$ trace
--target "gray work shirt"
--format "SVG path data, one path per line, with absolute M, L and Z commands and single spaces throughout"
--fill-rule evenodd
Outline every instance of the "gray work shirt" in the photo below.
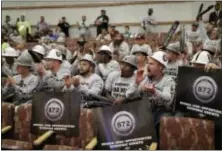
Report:
M 175 93 L 175 81 L 169 76 L 165 75 L 158 81 L 153 81 L 147 77 L 141 82 L 139 86 L 135 83 L 133 83 L 126 95 L 127 95 L 128 98 L 132 98 L 139 95 L 143 98 L 142 99 L 150 102 L 150 105 L 161 106 L 168 108 L 172 105 Z M 155 93 L 154 94 L 152 93 L 144 92 L 142 88 L 142 87 L 147 84 L 154 84 L 155 89 Z
M 22 79 L 21 75 L 17 75 L 13 77 L 15 79 L 16 83 L 15 85 L 6 85 L 6 86 L 3 90 L 3 94 L 5 94 L 9 92 L 12 93 L 14 93 L 16 97 L 16 100 L 14 101 L 23 101 L 21 102 L 27 101 L 31 99 L 34 91 L 38 84 L 39 80 L 40 79 L 36 76 L 32 74 L 30 74 L 30 75 L 23 79 Z

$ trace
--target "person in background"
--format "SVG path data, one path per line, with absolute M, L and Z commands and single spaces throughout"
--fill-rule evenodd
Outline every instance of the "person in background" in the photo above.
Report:
M 1 46 L 2 49 L 0 50 L 4 53 L 6 48 L 9 47 L 10 47 L 10 45 L 8 41 L 8 37 L 6 36 L 2 36 L 1 43 L 2 43 Z
M 186 36 L 186 40 L 184 41 L 190 42 L 197 41 L 195 40 L 201 39 L 200 36 L 200 32 L 198 28 L 198 23 L 193 23 L 191 29 L 192 30 L 186 30 L 186 34 L 185 32 Z
M 101 76 L 104 81 L 105 81 L 110 73 L 114 71 L 119 71 L 120 69 L 119 63 L 115 60 L 112 59 L 113 52 L 112 51 L 110 47 L 105 45 L 104 45 L 96 52 L 99 54 L 99 58 L 98 63 L 99 63 L 96 69 L 96 73 Z
M 149 56 L 153 55 L 152 54 L 152 50 L 150 46 L 146 43 L 145 36 L 143 34 L 140 34 L 136 35 L 135 39 L 135 43 L 132 47 L 132 49 L 135 49 L 133 47 L 136 45 L 138 45 L 144 49 L 146 49 L 146 51 L 147 51 Z
M 7 35 L 9 35 L 13 32 L 14 28 L 12 24 L 10 23 L 11 19 L 10 16 L 6 15 L 8 16 L 5 16 L 5 23 L 3 25 L 4 30 L 6 31 Z
M 218 29 L 214 28 L 211 31 L 210 30 L 208 35 L 207 32 L 204 26 L 204 24 L 201 16 L 199 19 L 199 25 L 200 35 L 203 45 L 203 47 L 207 47 L 210 46 L 214 47 L 215 50 L 218 51 L 220 50 L 220 45 L 221 39 L 219 38 Z
M 4 50 L 6 51 L 2 53 L 2 57 L 5 59 L 3 59 L 2 70 L 6 73 L 10 75 L 14 75 L 13 76 L 17 74 L 15 61 L 18 56 L 18 55 L 15 49 L 11 47 L 8 47 Z
M 143 19 L 141 23 L 141 25 L 144 30 L 146 34 L 149 33 L 154 33 L 155 32 L 155 28 L 157 23 L 156 24 L 156 20 L 153 14 L 153 8 L 149 8 L 148 11 L 148 16 Z
M 87 38 L 88 38 L 90 33 L 89 32 L 89 25 L 87 21 L 85 20 L 87 19 L 86 16 L 82 16 L 82 20 L 81 23 L 77 22 L 78 30 L 79 28 L 80 37 Z
M 48 35 L 51 41 L 56 41 L 58 37 L 58 35 L 54 34 L 52 30 L 49 29 L 48 31 Z
M 166 71 L 165 69 L 165 74 L 170 75 L 172 79 L 176 80 L 178 72 L 178 68 L 183 65 L 183 60 L 181 59 L 181 55 L 180 46 L 179 42 L 174 42 L 176 43 L 172 43 L 167 46 L 166 51 L 168 61 Z
M 102 43 L 106 41 L 111 41 L 111 37 L 110 34 L 105 30 L 107 29 L 102 29 L 102 30 L 101 34 L 98 35 L 96 39 L 98 41 Z
M 26 20 L 24 15 L 21 15 L 20 20 L 17 24 L 18 30 L 20 35 L 25 39 L 27 38 L 27 34 L 31 35 L 32 31 L 31 28 L 31 24 L 27 21 Z
M 128 25 L 126 27 L 125 25 L 125 30 L 124 35 L 125 39 L 129 39 L 131 35 L 130 28 Z
M 97 18 L 95 21 L 95 25 L 97 26 L 97 36 L 101 33 L 102 29 L 104 29 L 108 30 L 109 21 L 109 17 L 106 15 L 106 11 L 105 10 L 101 10 L 101 15 L 98 17 Z
M 110 34 L 112 41 L 114 39 L 115 35 L 117 32 L 115 29 L 115 26 L 113 25 L 109 25 L 108 30 L 109 35 Z
M 41 15 L 40 20 L 37 24 L 37 31 L 40 32 L 44 32 L 49 30 L 49 26 L 45 21 L 45 19 L 43 15 L 42 17 Z
M 209 19 L 209 23 L 215 25 L 216 25 L 219 19 L 222 19 L 222 10 L 220 10 L 220 5 L 218 2 L 215 6 L 215 11 L 211 13 L 210 12 Z
M 65 33 L 66 37 L 69 37 L 69 30 L 70 26 L 68 22 L 66 21 L 66 17 L 62 17 L 62 21 L 60 22 L 59 23 L 57 26 L 60 27 L 61 31 Z
M 212 61 L 211 58 L 210 54 L 206 51 L 201 51 L 199 52 L 195 55 L 194 56 L 191 62 L 193 67 L 197 68 L 204 69 L 206 65 Z
M 118 33 L 115 35 L 115 37 L 112 43 L 111 42 L 109 46 L 114 54 L 115 53 L 117 52 L 115 51 L 119 51 L 116 53 L 118 53 L 120 58 L 119 60 L 121 60 L 124 56 L 129 55 L 130 52 L 128 43 L 124 41 L 124 36 L 122 34 Z

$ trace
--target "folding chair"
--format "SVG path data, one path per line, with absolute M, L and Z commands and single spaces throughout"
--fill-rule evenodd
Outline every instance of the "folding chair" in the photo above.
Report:
M 214 125 L 213 121 L 192 118 L 178 117 L 163 117 L 160 122 L 160 149 L 163 150 L 214 150 Z
M 35 148 L 40 149 L 45 141 L 51 136 L 53 135 L 53 131 L 49 131 L 45 133 L 39 137 L 31 133 L 31 120 L 32 104 L 25 103 L 25 104 L 20 105 L 15 107 L 14 120 L 14 130 L 13 137 L 10 139 L 3 139 L 2 142 L 2 149 L 17 149 L 21 150 L 25 149 L 29 150 Z M 33 143 L 33 142 L 37 142 L 38 143 Z

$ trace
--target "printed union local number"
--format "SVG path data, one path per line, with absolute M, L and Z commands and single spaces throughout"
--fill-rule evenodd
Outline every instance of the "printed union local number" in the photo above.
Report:
M 208 103 L 212 102 L 215 98 L 217 94 L 218 90 L 218 87 L 215 81 L 210 77 L 206 76 L 202 76 L 195 80 L 195 81 L 193 85 L 193 93 L 196 99 L 203 103 Z
M 45 106 L 45 116 L 46 116 L 48 120 L 52 121 L 56 121 L 60 119 L 62 117 L 64 110 L 64 106 L 63 102 L 59 101 L 61 100 L 56 99 L 52 99 L 48 101 Z
M 127 136 L 131 134 L 134 131 L 135 127 L 135 120 L 134 116 L 130 113 L 125 111 L 121 111 L 117 113 L 113 116 L 112 120 L 111 124 L 112 122 L 112 128 L 114 132 L 118 135 L 123 136 Z

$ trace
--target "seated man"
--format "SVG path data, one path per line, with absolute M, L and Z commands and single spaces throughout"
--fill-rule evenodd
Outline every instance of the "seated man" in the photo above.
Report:
M 22 103 L 24 103 L 32 98 L 33 91 L 34 91 L 38 84 L 38 77 L 34 75 L 30 72 L 32 65 L 32 60 L 29 56 L 22 54 L 18 57 L 18 58 L 16 62 L 17 66 L 17 73 L 19 74 L 13 77 L 8 77 L 8 79 L 6 85 L 3 89 L 2 94 L 3 92 L 3 96 L 9 94 L 13 93 L 14 94 L 13 103 L 14 101 L 16 105 Z
M 4 72 L 10 75 L 15 75 L 17 74 L 16 67 L 15 59 L 19 56 L 18 55 L 15 49 L 11 47 L 9 47 L 4 50 L 6 51 L 2 53 L 2 57 L 4 57 L 2 69 Z
M 40 83 L 37 90 L 40 91 L 46 91 L 44 90 L 51 91 L 62 91 L 63 87 L 65 86 L 64 79 L 67 75 L 69 76 L 71 75 L 71 71 L 66 68 L 65 69 L 62 65 L 62 54 L 59 50 L 55 49 L 52 49 L 48 54 L 46 57 L 46 68 L 50 70 L 47 71 L 42 63 L 38 64 L 37 65 L 37 69 L 36 69 L 39 74 L 40 78 Z
M 134 82 L 136 77 L 134 73 L 137 68 L 137 66 L 136 57 L 132 55 L 128 56 L 126 56 L 122 61 L 120 65 L 121 69 L 121 71 L 115 71 L 110 74 L 109 75 L 106 81 L 105 87 L 106 95 L 108 98 L 114 101 L 114 103 L 121 103 L 125 102 L 130 99 L 126 97 L 126 93 L 129 88 L 130 84 Z
M 91 55 L 87 54 L 80 60 L 79 67 L 79 75 L 72 77 L 66 77 L 65 80 L 65 86 L 63 90 L 63 91 L 67 91 L 67 88 L 70 92 L 71 91 L 75 89 L 81 92 L 85 95 L 87 95 L 92 94 L 97 95 L 101 94 L 102 91 L 104 86 L 104 83 L 100 76 L 94 73 L 95 63 Z
M 164 71 L 167 65 L 167 60 L 166 55 L 165 53 L 161 51 L 156 51 L 150 58 L 149 56 L 148 65 L 148 74 L 146 78 L 140 83 L 134 82 L 133 86 L 130 87 L 130 89 L 126 95 L 130 98 L 135 97 L 136 93 L 135 94 L 135 90 L 137 90 L 137 95 L 140 95 L 144 101 L 148 101 L 150 102 L 150 106 L 152 110 L 154 116 L 154 120 L 156 125 L 159 123 L 160 117 L 168 111 L 172 105 L 175 91 L 175 83 L 173 79 L 165 74 Z
M 99 63 L 96 69 L 96 73 L 100 75 L 101 75 L 102 79 L 105 80 L 106 80 L 106 79 L 110 73 L 114 71 L 118 71 L 120 70 L 119 63 L 115 60 L 112 59 L 112 56 L 113 52 L 109 46 L 103 45 L 98 52 L 99 56 L 99 61 L 98 61 Z

